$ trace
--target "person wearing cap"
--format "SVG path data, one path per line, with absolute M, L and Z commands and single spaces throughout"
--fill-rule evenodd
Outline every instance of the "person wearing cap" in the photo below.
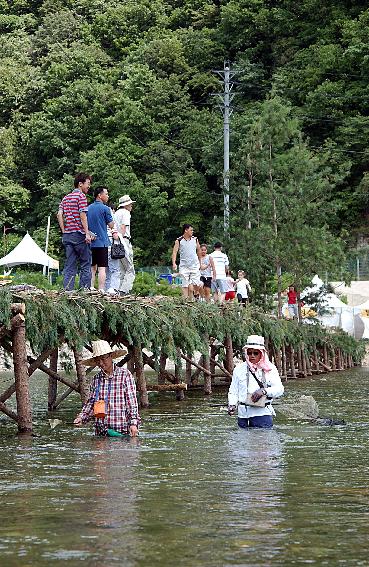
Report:
M 131 241 L 131 211 L 135 202 L 127 194 L 120 197 L 117 210 L 114 216 L 115 223 L 125 248 L 125 258 L 120 260 L 120 278 L 119 291 L 123 294 L 129 293 L 132 289 L 135 277 L 135 272 L 133 260 L 133 251 Z
M 283 395 L 284 389 L 276 366 L 270 362 L 264 344 L 264 337 L 256 335 L 250 335 L 243 349 L 244 362 L 235 367 L 228 395 L 228 414 L 233 415 L 238 407 L 238 425 L 242 428 L 271 428 L 273 424 L 273 418 L 275 412 L 272 406 L 272 400 Z M 258 407 L 251 404 L 259 402 L 262 398 L 266 400 L 264 407 Z
M 74 425 L 79 426 L 94 417 L 95 421 L 95 435 L 102 436 L 118 436 L 129 435 L 133 437 L 137 437 L 140 420 L 135 381 L 132 375 L 128 370 L 113 363 L 113 359 L 124 356 L 128 352 L 123 349 L 113 350 L 106 340 L 92 341 L 92 356 L 84 360 L 83 364 L 90 367 L 100 366 L 100 370 L 93 378 L 90 389 L 89 397 L 81 411 L 74 420 Z

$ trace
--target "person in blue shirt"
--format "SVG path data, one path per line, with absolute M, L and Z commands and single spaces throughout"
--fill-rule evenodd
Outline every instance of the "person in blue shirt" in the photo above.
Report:
M 114 223 L 110 208 L 106 204 L 109 199 L 108 188 L 99 185 L 94 191 L 94 195 L 95 201 L 88 207 L 87 214 L 89 230 L 93 233 L 91 243 L 92 267 L 91 289 L 93 289 L 97 270 L 98 268 L 98 287 L 99 291 L 104 292 L 105 288 L 106 274 L 106 270 L 108 266 L 108 248 L 111 246 L 107 232 L 107 227 L 112 228 L 112 235 L 114 239 L 118 239 L 118 234 L 114 227 Z

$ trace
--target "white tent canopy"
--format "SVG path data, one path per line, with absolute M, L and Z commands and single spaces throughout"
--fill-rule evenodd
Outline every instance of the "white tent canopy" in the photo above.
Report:
M 37 244 L 28 233 L 27 233 L 19 244 L 8 254 L 4 257 L 0 259 L 0 266 L 5 266 L 12 267 L 23 264 L 38 264 L 49 268 L 50 269 L 59 269 L 59 262 L 46 254 Z

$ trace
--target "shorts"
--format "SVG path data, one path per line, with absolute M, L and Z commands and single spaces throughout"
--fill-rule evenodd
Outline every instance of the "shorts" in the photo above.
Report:
M 246 305 L 248 302 L 248 297 L 242 297 L 242 296 L 239 292 L 237 295 L 238 302 L 244 304 L 242 305 Z
M 293 318 L 295 317 L 298 318 L 298 305 L 296 304 L 288 304 L 288 309 L 290 317 Z
M 226 280 L 221 279 L 217 279 L 212 281 L 212 291 L 214 292 L 218 292 L 218 291 L 223 294 L 227 292 L 228 285 Z
M 91 250 L 91 258 L 92 256 L 91 265 L 93 266 L 97 265 L 97 267 L 108 267 L 108 247 L 92 247 Z
M 225 301 L 229 301 L 234 299 L 236 295 L 236 292 L 234 291 L 227 291 L 225 297 Z
M 203 282 L 203 287 L 206 288 L 211 288 L 212 282 L 212 277 L 208 277 L 202 276 L 200 278 L 201 282 Z
M 180 265 L 179 270 L 179 274 L 182 280 L 182 287 L 187 287 L 190 285 L 202 286 L 202 282 L 200 278 L 200 272 L 199 268 L 194 267 L 192 268 L 183 267 L 182 269 Z
M 271 415 L 262 415 L 260 416 L 255 416 L 248 418 L 238 418 L 238 426 L 241 428 L 273 428 L 273 420 Z

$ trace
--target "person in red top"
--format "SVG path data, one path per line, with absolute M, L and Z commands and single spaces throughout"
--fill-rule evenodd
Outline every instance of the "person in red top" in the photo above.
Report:
M 287 293 L 288 301 L 288 310 L 291 318 L 294 319 L 298 319 L 298 295 L 294 285 L 290 285 Z
M 89 190 L 91 182 L 91 177 L 84 173 L 78 173 L 74 180 L 74 190 L 63 198 L 59 206 L 57 216 L 60 228 L 63 235 L 62 239 L 66 254 L 66 259 L 63 272 L 64 278 L 63 285 L 65 290 L 73 290 L 78 267 L 78 262 L 80 267 L 80 288 L 85 288 L 89 289 L 91 284 L 91 253 L 90 248 L 91 238 L 88 230 L 87 211 L 88 204 L 86 196 Z

